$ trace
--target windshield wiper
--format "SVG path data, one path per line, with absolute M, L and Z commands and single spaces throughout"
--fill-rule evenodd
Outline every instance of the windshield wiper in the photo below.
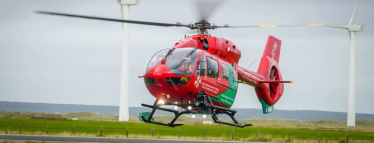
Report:
M 162 58 L 161 64 L 164 64 L 166 59 L 175 49 L 175 48 L 172 49 L 168 51 L 168 52 L 163 59 Z

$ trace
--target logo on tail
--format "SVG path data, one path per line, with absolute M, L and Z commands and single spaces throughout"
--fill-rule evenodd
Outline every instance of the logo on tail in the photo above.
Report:
M 272 59 L 274 59 L 274 57 L 276 54 L 277 45 L 275 41 L 273 47 L 271 54 L 272 54 Z

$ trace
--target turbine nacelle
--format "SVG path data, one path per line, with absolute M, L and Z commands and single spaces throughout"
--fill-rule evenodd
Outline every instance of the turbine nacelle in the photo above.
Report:
M 352 25 L 348 25 L 348 26 L 347 30 L 351 32 L 355 31 L 356 32 L 360 32 L 364 30 L 364 25 L 354 24 Z
M 364 30 L 364 25 L 362 24 L 353 24 L 349 25 L 323 25 L 326 27 L 336 28 L 345 29 L 351 32 L 360 32 Z

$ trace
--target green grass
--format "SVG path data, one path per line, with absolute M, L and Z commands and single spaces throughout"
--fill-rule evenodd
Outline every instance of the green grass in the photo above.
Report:
M 129 129 L 129 137 L 134 138 L 152 138 L 151 133 L 153 127 L 155 131 L 153 138 L 166 139 L 177 139 L 177 130 L 180 130 L 180 139 L 204 139 L 204 129 L 207 133 L 206 139 L 213 140 L 231 140 L 231 134 L 234 130 L 234 140 L 241 141 L 263 141 L 288 142 L 288 131 L 290 134 L 291 142 L 318 142 L 318 134 L 320 133 L 321 137 L 321 141 L 328 142 L 341 142 L 345 141 L 346 133 L 349 133 L 349 141 L 362 142 L 374 142 L 374 133 L 372 129 L 354 129 L 314 126 L 309 127 L 294 125 L 287 121 L 267 120 L 255 120 L 252 122 L 269 122 L 261 126 L 256 125 L 252 127 L 240 128 L 215 124 L 213 125 L 199 125 L 189 124 L 182 126 L 173 128 L 156 125 L 137 122 L 95 121 L 83 121 L 61 120 L 50 120 L 28 119 L 10 119 L 0 118 L 0 134 L 19 134 L 20 125 L 22 125 L 22 134 L 41 135 L 46 135 L 47 125 L 49 126 L 49 135 L 76 136 L 100 136 L 100 128 L 103 127 L 103 136 L 108 137 L 116 137 L 125 138 L 127 126 Z M 277 125 L 278 124 L 289 123 L 290 124 L 284 124 L 285 126 Z M 75 134 L 73 134 L 73 126 L 75 126 Z M 259 139 L 257 136 L 259 130 L 260 134 Z M 307 122 L 303 122 L 303 124 L 308 124 Z

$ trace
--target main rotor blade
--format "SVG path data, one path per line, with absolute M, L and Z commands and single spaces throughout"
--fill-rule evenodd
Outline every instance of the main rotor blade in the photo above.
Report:
M 346 25 L 329 25 L 322 23 L 317 23 L 313 24 L 308 24 L 292 25 L 256 25 L 240 26 L 232 26 L 226 25 L 222 26 L 218 26 L 215 28 L 266 28 L 283 27 L 328 27 L 341 28 L 339 27 L 344 28 L 346 28 Z
M 196 0 L 197 4 L 200 14 L 200 19 L 202 20 L 202 24 L 205 25 L 205 22 L 206 24 L 208 18 L 212 15 L 214 11 L 219 5 L 222 1 L 223 0 Z
M 349 25 L 351 25 L 353 21 L 356 14 L 358 8 L 361 1 L 362 0 L 359 0 L 359 1 L 356 7 L 352 16 L 350 20 Z
M 140 21 L 128 20 L 114 19 L 110 18 L 96 17 L 90 16 L 78 15 L 62 13 L 49 12 L 43 11 L 35 11 L 35 13 L 42 14 L 47 14 L 61 16 L 71 17 L 82 18 L 98 20 L 106 21 L 117 22 L 125 23 L 138 24 L 144 25 L 161 26 L 166 27 L 173 26 L 182 27 L 186 27 L 186 25 L 178 24 L 162 23 L 152 22 Z

